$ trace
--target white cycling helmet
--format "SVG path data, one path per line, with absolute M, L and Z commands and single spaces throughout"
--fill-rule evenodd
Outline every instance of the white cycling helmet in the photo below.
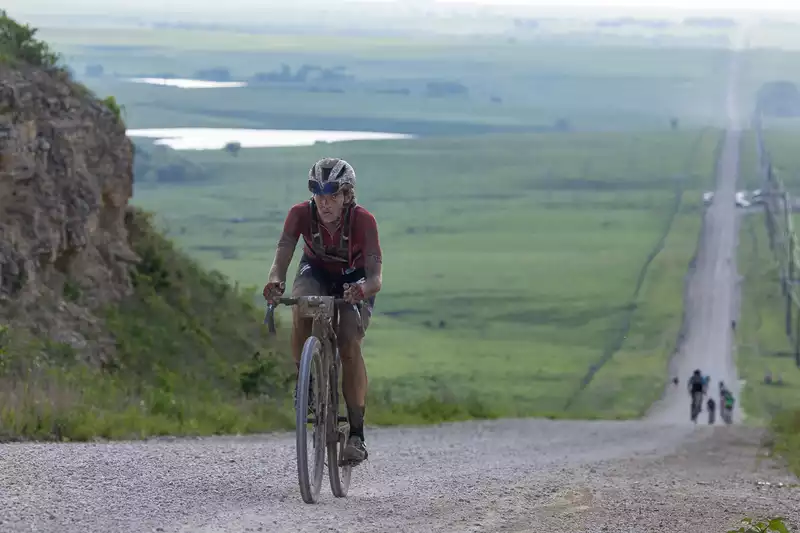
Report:
M 315 194 L 335 194 L 341 188 L 346 186 L 354 188 L 356 183 L 356 177 L 354 169 L 347 161 L 337 158 L 323 158 L 315 163 L 311 168 L 309 172 L 308 185 L 309 191 Z

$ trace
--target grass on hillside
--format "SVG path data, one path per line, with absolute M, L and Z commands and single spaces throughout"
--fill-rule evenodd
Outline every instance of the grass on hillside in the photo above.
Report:
M 341 143 L 335 152 L 355 164 L 359 178 L 359 200 L 378 216 L 385 256 L 385 282 L 365 346 L 373 396 L 386 404 L 417 402 L 431 395 L 455 403 L 468 400 L 490 411 L 513 415 L 558 413 L 562 416 L 636 417 L 661 393 L 665 369 L 680 326 L 684 272 L 694 252 L 702 210 L 700 196 L 711 183 L 718 131 L 604 135 L 580 134 L 508 136 Z M 303 179 L 309 163 L 332 150 L 328 146 L 241 151 L 235 159 L 221 152 L 184 152 L 180 155 L 206 170 L 211 179 L 181 184 L 144 185 L 136 190 L 135 201 L 158 213 L 170 236 L 200 261 L 247 285 L 261 285 L 288 205 L 307 198 Z M 579 385 L 593 364 L 599 370 L 584 391 Z
M 267 338 L 258 311 L 250 300 L 216 273 L 203 271 L 198 264 L 176 251 L 171 243 L 152 229 L 148 215 L 135 210 L 127 216 L 132 246 L 142 260 L 134 272 L 135 295 L 106 311 L 105 322 L 117 341 L 117 357 L 102 368 L 92 368 L 76 361 L 76 356 L 68 345 L 50 343 L 24 335 L 24 331 L 3 326 L 0 344 L 0 438 L 21 438 L 82 440 L 93 438 L 134 438 L 165 434 L 184 435 L 252 432 L 293 426 L 293 418 L 285 403 L 290 387 L 292 365 L 283 349 Z

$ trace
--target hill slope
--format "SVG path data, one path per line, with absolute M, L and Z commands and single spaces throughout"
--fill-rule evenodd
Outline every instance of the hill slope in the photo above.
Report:
M 148 214 L 128 206 L 133 188 L 133 148 L 113 101 L 101 102 L 56 66 L 57 57 L 27 29 L 0 13 L 0 277 L 0 438 L 84 438 L 249 431 L 287 425 L 280 398 L 285 398 L 290 375 L 285 356 L 270 351 L 257 309 L 218 273 L 204 271 L 153 229 Z

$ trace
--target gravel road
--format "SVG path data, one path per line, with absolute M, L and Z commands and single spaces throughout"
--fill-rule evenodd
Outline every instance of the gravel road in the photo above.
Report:
M 325 492 L 318 505 L 305 505 L 298 496 L 292 437 L 285 435 L 101 444 L 16 444 L 0 447 L 0 532 L 247 532 L 251 531 L 338 532 L 604 531 L 685 531 L 688 526 L 707 528 L 733 524 L 746 512 L 783 513 L 800 507 L 800 492 L 785 473 L 762 466 L 757 472 L 753 456 L 758 434 L 746 427 L 669 426 L 654 422 L 589 422 L 513 420 L 419 428 L 394 428 L 370 431 L 371 458 L 355 472 L 350 497 L 340 500 Z M 759 487 L 759 479 L 788 486 Z
M 717 165 L 717 178 L 713 201 L 706 211 L 693 271 L 690 275 L 685 295 L 684 338 L 678 353 L 673 359 L 670 370 L 672 375 L 680 378 L 679 386 L 668 386 L 664 398 L 651 409 L 650 419 L 668 422 L 689 422 L 690 406 L 685 382 L 697 367 L 713 379 L 709 389 L 718 399 L 718 384 L 721 379 L 739 400 L 740 383 L 732 355 L 734 349 L 732 319 L 737 316 L 737 294 L 738 274 L 736 256 L 738 229 L 737 211 L 735 200 L 739 162 L 740 129 L 734 80 L 738 77 L 737 64 L 732 62 L 729 74 L 731 78 L 727 98 L 729 122 Z M 734 408 L 734 422 L 742 422 L 742 413 L 738 400 Z
M 162 440 L 126 443 L 0 445 L 0 532 L 232 532 L 510 532 L 647 532 L 724 531 L 746 514 L 789 517 L 794 528 L 800 527 L 800 490 L 795 479 L 769 460 L 757 460 L 761 431 L 741 425 L 712 427 L 688 423 L 688 397 L 682 385 L 679 391 L 670 390 L 646 420 L 634 422 L 517 420 L 465 423 L 422 428 L 367 429 L 371 459 L 355 471 L 349 498 L 336 500 L 324 486 L 320 504 L 304 505 L 297 490 L 293 436 L 285 434 L 247 437 Z M 732 127 L 721 155 L 715 203 L 707 211 L 704 233 L 688 292 L 686 338 L 674 365 L 683 380 L 696 365 L 736 385 L 736 372 L 730 357 L 735 268 L 735 211 L 733 206 L 739 134 Z

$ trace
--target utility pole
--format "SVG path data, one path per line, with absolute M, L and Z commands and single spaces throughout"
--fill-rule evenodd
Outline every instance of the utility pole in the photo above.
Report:
M 792 288 L 794 280 L 794 264 L 793 257 L 794 247 L 793 236 L 789 234 L 790 223 L 789 219 L 790 213 L 788 209 L 788 194 L 783 191 L 784 227 L 784 232 L 787 243 L 786 249 L 787 253 L 787 259 L 785 286 L 786 300 L 786 333 L 791 339 L 792 331 Z

